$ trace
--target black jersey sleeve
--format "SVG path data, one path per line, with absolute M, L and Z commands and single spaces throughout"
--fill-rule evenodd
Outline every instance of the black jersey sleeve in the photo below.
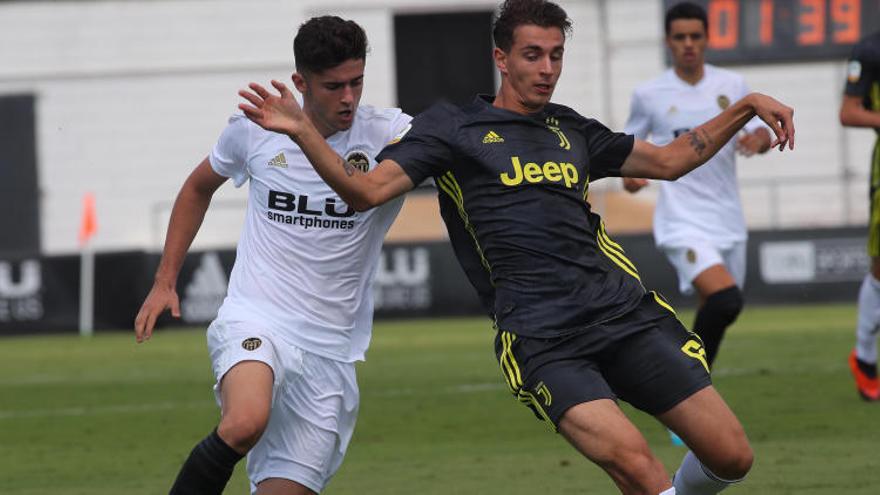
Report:
M 878 61 L 871 58 L 872 50 L 868 43 L 870 37 L 861 41 L 853 47 L 853 50 L 848 62 L 847 73 L 847 82 L 844 91 L 846 95 L 863 97 L 868 95 L 869 90 L 874 78 L 871 73 Z
M 378 154 L 377 161 L 391 159 L 400 165 L 415 185 L 419 185 L 423 180 L 429 177 L 441 175 L 452 163 L 453 155 L 451 136 L 455 134 L 454 130 L 456 121 L 454 109 L 450 104 L 436 104 L 414 118 L 409 129 L 405 131 L 401 137 L 391 142 Z
M 589 155 L 590 181 L 606 177 L 619 177 L 621 166 L 632 151 L 634 143 L 634 137 L 628 134 L 612 131 L 598 121 L 586 118 L 583 124 L 583 130 Z

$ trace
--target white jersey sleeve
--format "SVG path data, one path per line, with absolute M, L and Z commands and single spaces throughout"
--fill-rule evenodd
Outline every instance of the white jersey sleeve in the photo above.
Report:
M 244 115 L 233 115 L 229 120 L 227 126 L 222 133 L 209 156 L 209 161 L 214 171 L 220 175 L 232 179 L 235 187 L 239 187 L 245 183 L 249 177 L 247 162 L 250 145 L 250 122 Z
M 625 133 L 634 135 L 637 138 L 643 140 L 647 139 L 652 127 L 650 111 L 644 105 L 637 89 L 633 94 L 631 100 L 630 113 L 624 129 Z
M 387 145 L 403 133 L 407 128 L 412 120 L 412 117 L 398 108 L 386 110 L 392 113 L 390 120 L 389 134 L 385 143 Z

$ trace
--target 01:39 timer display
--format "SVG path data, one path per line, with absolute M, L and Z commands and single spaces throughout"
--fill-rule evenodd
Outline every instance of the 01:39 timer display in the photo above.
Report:
M 850 52 L 853 45 L 862 37 L 880 29 L 880 0 L 696 0 L 707 10 L 709 25 L 709 47 L 706 60 L 718 64 L 743 64 L 773 62 L 790 62 L 846 58 Z M 668 8 L 681 0 L 664 0 L 664 7 Z

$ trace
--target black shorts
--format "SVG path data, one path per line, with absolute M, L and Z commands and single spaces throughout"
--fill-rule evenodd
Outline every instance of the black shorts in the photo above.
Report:
M 522 337 L 500 329 L 496 336 L 495 347 L 501 369 L 513 395 L 531 409 L 539 419 L 551 422 L 556 428 L 565 411 L 577 404 L 599 399 L 623 400 L 652 415 L 663 413 L 693 394 L 711 384 L 705 352 L 701 339 L 680 323 L 671 307 L 654 292 L 649 292 L 634 310 L 619 318 L 563 337 L 546 339 Z

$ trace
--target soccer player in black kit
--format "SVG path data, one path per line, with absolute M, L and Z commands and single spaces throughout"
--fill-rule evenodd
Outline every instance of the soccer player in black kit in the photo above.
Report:
M 604 469 L 625 494 L 712 494 L 745 477 L 754 457 L 742 426 L 711 384 L 701 341 L 679 323 L 670 307 L 655 293 L 646 291 L 622 247 L 609 237 L 599 216 L 592 212 L 586 196 L 589 182 L 607 176 L 623 176 L 674 180 L 708 160 L 755 114 L 768 123 L 776 135 L 775 146 L 794 148 L 793 110 L 765 95 L 751 94 L 711 120 L 661 148 L 612 131 L 596 121 L 549 101 L 561 71 L 565 40 L 571 24 L 561 7 L 547 0 L 509 0 L 502 5 L 494 27 L 494 59 L 502 81 L 496 97 L 480 97 L 462 108 L 440 103 L 415 118 L 411 128 L 382 151 L 379 165 L 366 174 L 354 169 L 332 151 L 310 125 L 283 82 L 272 81 L 279 96 L 256 84 L 239 94 L 249 102 L 239 106 L 251 120 L 265 128 L 289 135 L 304 151 L 315 168 L 351 207 L 365 210 L 405 193 L 430 176 L 436 180 L 444 218 L 457 256 L 495 321 L 497 354 L 502 372 L 514 395 L 564 436 L 577 450 Z M 672 482 L 659 459 L 651 452 L 643 436 L 617 406 L 619 398 L 651 414 L 681 436 L 690 449 Z
M 870 272 L 864 278 L 858 297 L 858 315 L 856 335 L 856 344 L 849 357 L 849 365 L 855 380 L 858 393 L 865 401 L 880 401 L 880 383 L 877 372 L 877 337 L 880 330 L 880 30 L 862 39 L 855 46 L 847 66 L 847 79 L 840 111 L 840 121 L 845 126 L 873 128 L 879 134 L 872 153 L 869 196 L 870 204 L 869 231 L 867 249 L 871 262 Z

